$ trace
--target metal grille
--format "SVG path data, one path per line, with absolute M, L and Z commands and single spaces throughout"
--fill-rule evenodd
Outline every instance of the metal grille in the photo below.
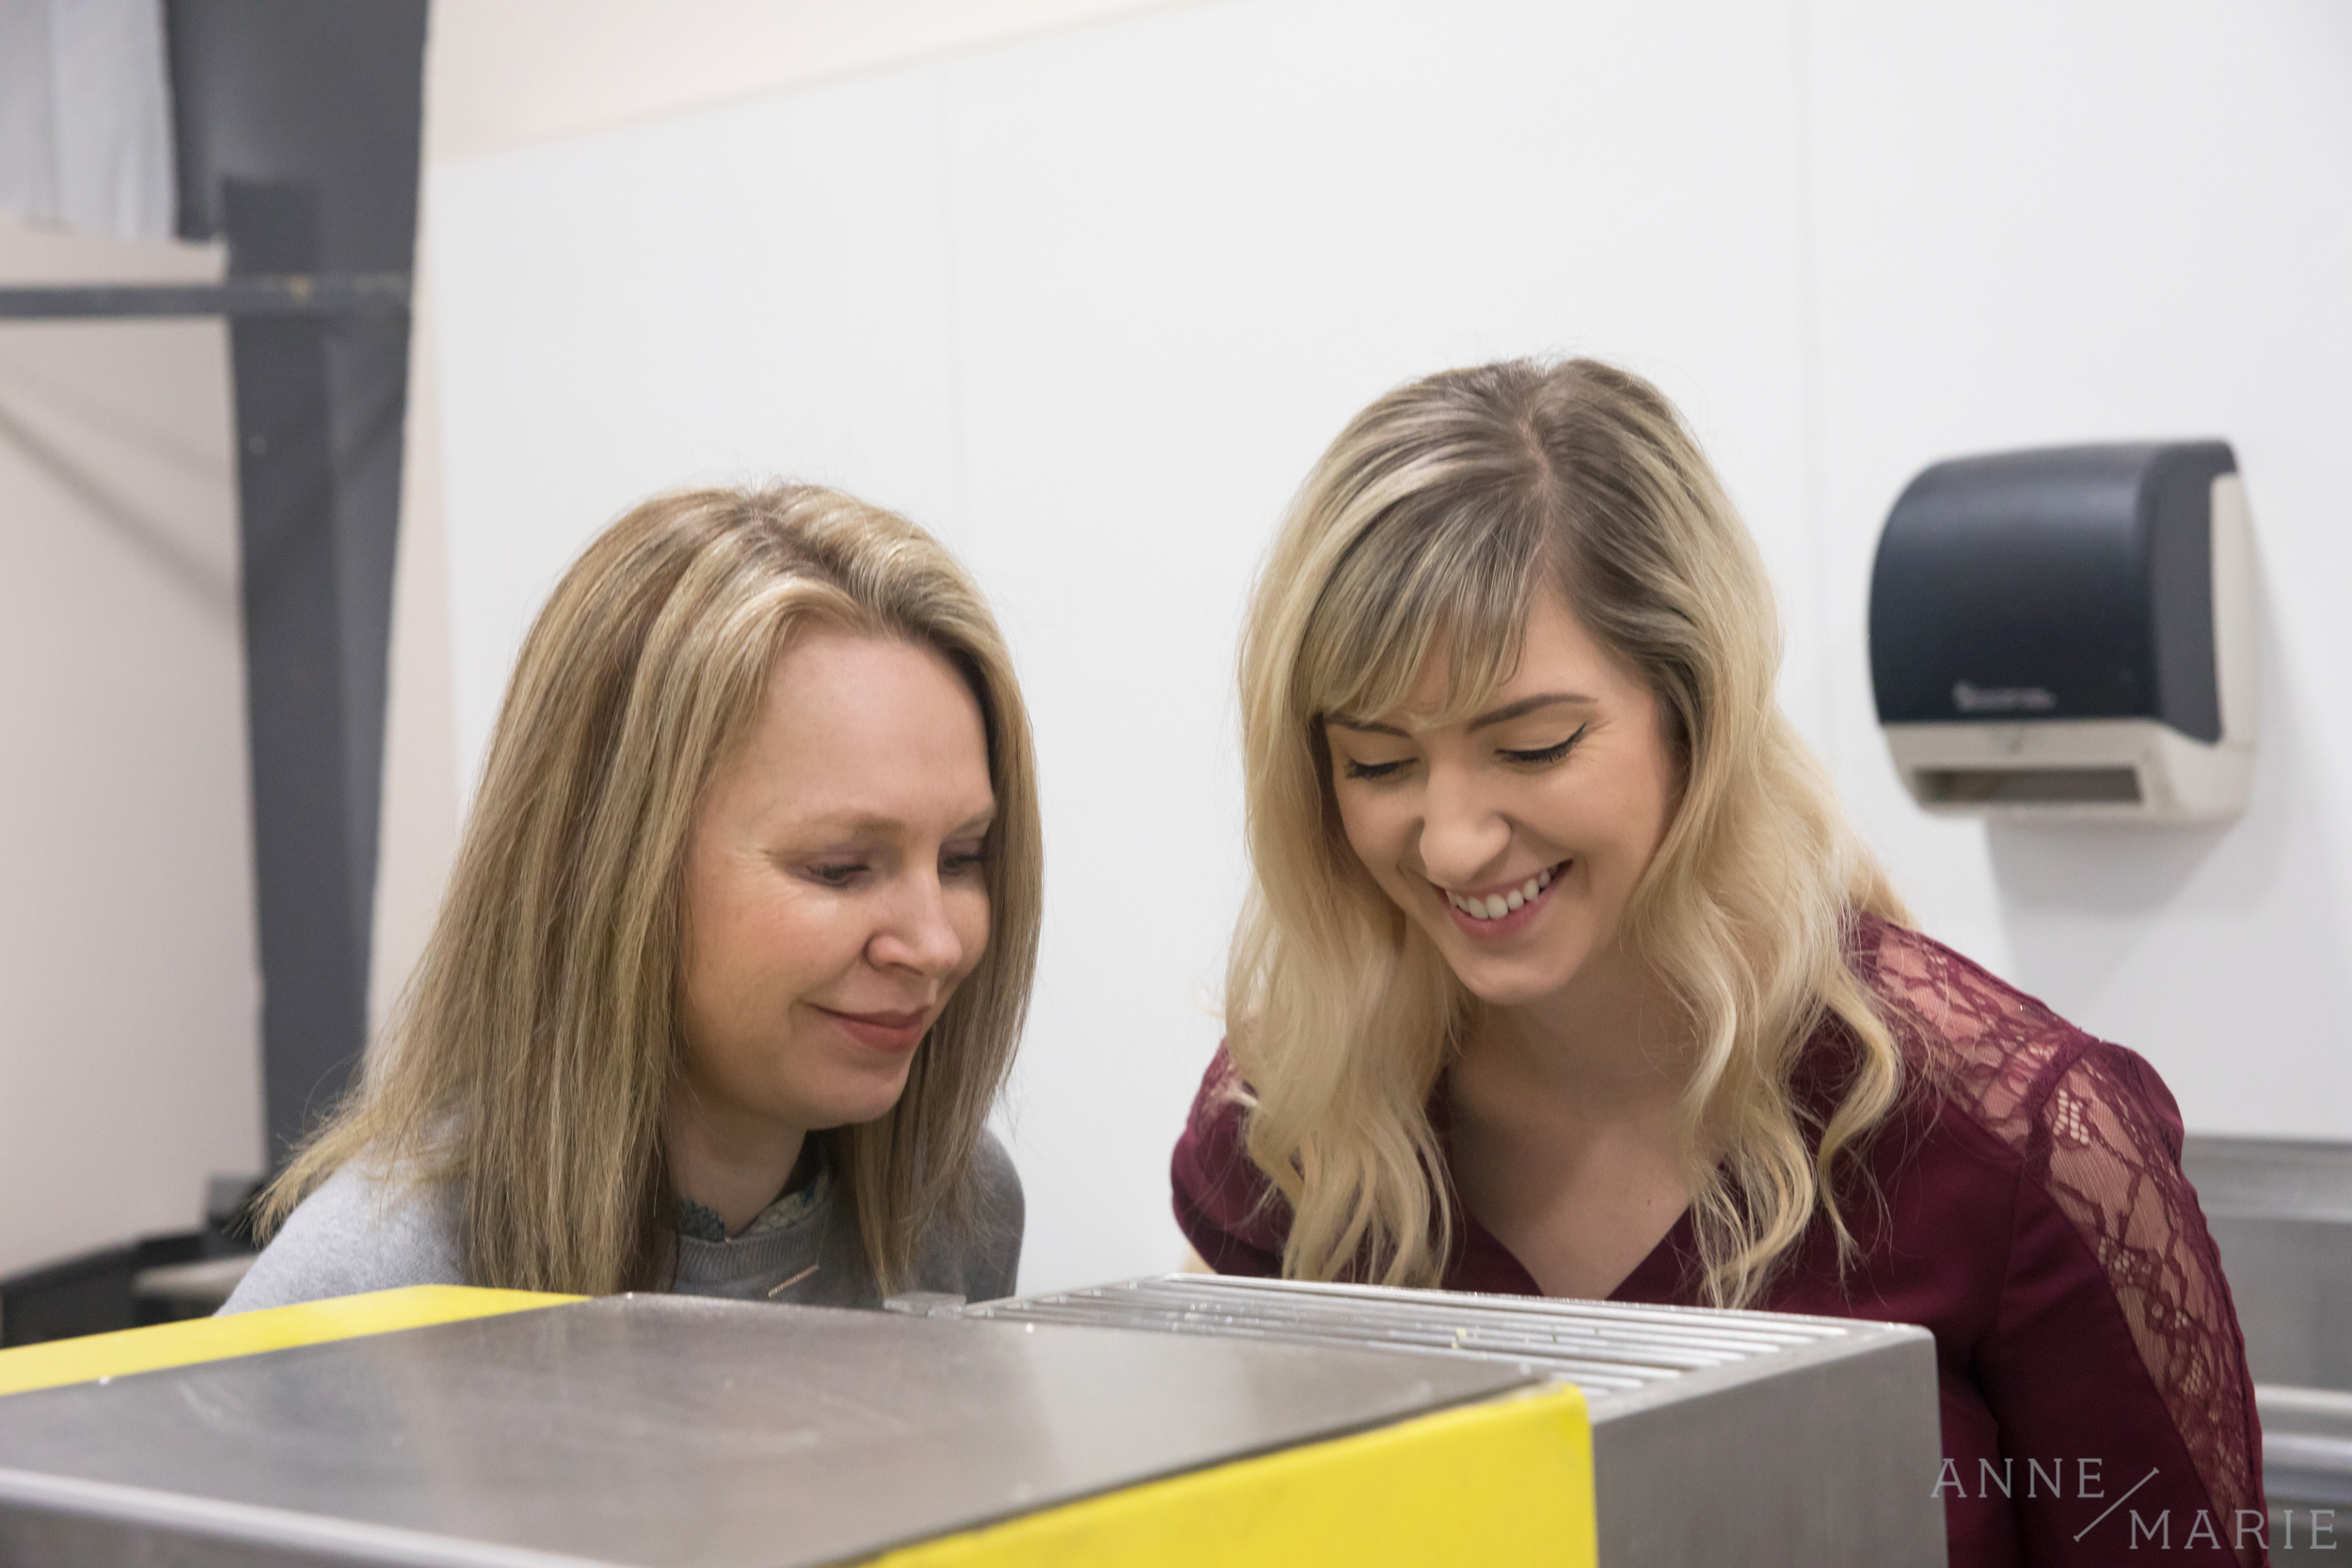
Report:
M 1607 1401 L 1713 1369 L 1727 1369 L 1883 1330 L 1880 1325 L 1799 1316 L 1237 1278 L 1230 1276 L 1174 1275 L 968 1307 L 963 1314 L 1004 1320 L 1132 1328 L 1467 1356 L 1515 1365 L 1524 1372 L 1574 1382 L 1601 1417 Z

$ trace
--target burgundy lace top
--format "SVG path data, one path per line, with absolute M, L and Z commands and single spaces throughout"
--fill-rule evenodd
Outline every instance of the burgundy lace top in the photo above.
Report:
M 1820 1219 L 1756 1305 L 1770 1309 L 1923 1324 L 1936 1338 L 1945 1468 L 1918 1483 L 1944 1500 L 1952 1568 L 2111 1563 L 2156 1549 L 2168 1564 L 2266 1563 L 2258 1429 L 2241 1336 L 2213 1243 L 2179 1161 L 2183 1127 L 2173 1099 L 2151 1068 L 2128 1050 L 2090 1037 L 1950 950 L 1915 932 L 1866 920 L 1857 927 L 1856 969 L 1873 987 L 1914 1063 L 1913 1087 L 1867 1152 L 1885 1208 L 1858 1228 L 1864 1255 L 1840 1281 L 1833 1237 Z M 1240 1085 L 1222 1049 L 1209 1069 L 1173 1160 L 1175 1214 L 1202 1259 L 1222 1273 L 1277 1275 L 1287 1218 L 1243 1148 Z M 1540 1294 L 1526 1268 L 1470 1215 L 1458 1212 L 1445 1288 L 1494 1293 Z M 1649 1304 L 1703 1305 L 1687 1215 L 1610 1298 Z M 1807 1099 L 1834 1081 L 1842 1036 L 1827 1028 L 1807 1049 Z

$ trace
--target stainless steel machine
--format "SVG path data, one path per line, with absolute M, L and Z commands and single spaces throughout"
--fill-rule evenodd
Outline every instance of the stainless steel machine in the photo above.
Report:
M 1920 1328 L 1829 1318 L 1183 1275 L 1173 1275 L 962 1309 L 984 1320 L 1059 1325 L 1089 1324 L 1232 1340 L 1374 1349 L 1454 1362 L 1468 1360 L 1576 1384 L 1590 1405 L 1599 1560 L 1612 1568 L 1662 1565 L 1939 1564 L 1946 1560 L 1943 1513 L 1932 1492 L 1941 1454 L 1932 1338 Z
M 186 1565 L 384 1563 L 546 1568 L 590 1563 L 776 1568 L 834 1563 L 1137 1482 L 1507 1393 L 1531 1382 L 1515 1368 L 1368 1352 L 652 1296 L 607 1298 L 0 1398 L 0 1562 Z
M 0 1561 L 183 1565 L 380 1563 L 510 1568 L 666 1563 L 774 1568 L 866 1560 L 1139 1563 L 1176 1561 L 1149 1513 L 1110 1513 L 1125 1543 L 1113 1553 L 1100 1526 L 1076 1555 L 918 1555 L 1067 1511 L 1406 1433 L 1467 1430 L 1496 1413 L 1562 1406 L 1573 1412 L 1575 1465 L 1482 1497 L 1426 1484 L 1408 1504 L 1420 1523 L 1468 1545 L 1444 1560 L 1478 1562 L 1477 1529 L 1517 1511 L 1566 1521 L 1531 1560 L 1574 1563 L 1604 1563 L 1931 1564 L 1943 1562 L 1931 1343 L 1921 1330 L 1840 1321 L 1174 1277 L 1022 1301 L 880 1315 L 653 1296 L 579 1302 L 0 1397 Z M 1334 1497 L 1292 1479 L 1255 1503 L 1311 1546 L 1278 1560 L 1316 1561 L 1314 1512 Z M 1422 1449 L 1387 1450 L 1390 1475 L 1421 1485 Z M 1239 1494 L 1193 1485 L 1195 1513 Z

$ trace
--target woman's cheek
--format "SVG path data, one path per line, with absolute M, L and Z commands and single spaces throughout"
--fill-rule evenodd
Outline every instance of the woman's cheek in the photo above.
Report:
M 1394 858 L 1381 854 L 1382 825 L 1376 804 L 1364 799 L 1360 790 L 1343 787 L 1336 792 L 1343 833 L 1358 858 L 1377 881 L 1386 882 L 1382 862 Z
M 984 954 L 990 937 L 992 921 L 989 898 L 984 889 L 975 889 L 957 902 L 956 925 L 962 950 L 962 969 L 959 978 L 969 974 Z

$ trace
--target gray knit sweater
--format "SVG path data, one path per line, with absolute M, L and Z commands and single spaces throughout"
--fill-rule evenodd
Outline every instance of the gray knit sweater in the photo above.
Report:
M 398 1182 L 347 1164 L 300 1203 L 221 1310 L 223 1314 L 412 1285 L 464 1284 L 461 1195 L 453 1184 Z M 837 1181 L 828 1181 L 787 1223 L 716 1243 L 679 1234 L 675 1292 L 845 1307 L 879 1307 L 882 1297 L 866 1264 L 853 1219 Z M 936 1223 L 922 1240 L 914 1276 L 904 1289 L 955 1293 L 977 1302 L 1013 1293 L 1025 1218 L 1020 1180 L 1009 1156 L 994 1137 L 984 1133 L 974 1162 L 974 1223 L 967 1227 Z

